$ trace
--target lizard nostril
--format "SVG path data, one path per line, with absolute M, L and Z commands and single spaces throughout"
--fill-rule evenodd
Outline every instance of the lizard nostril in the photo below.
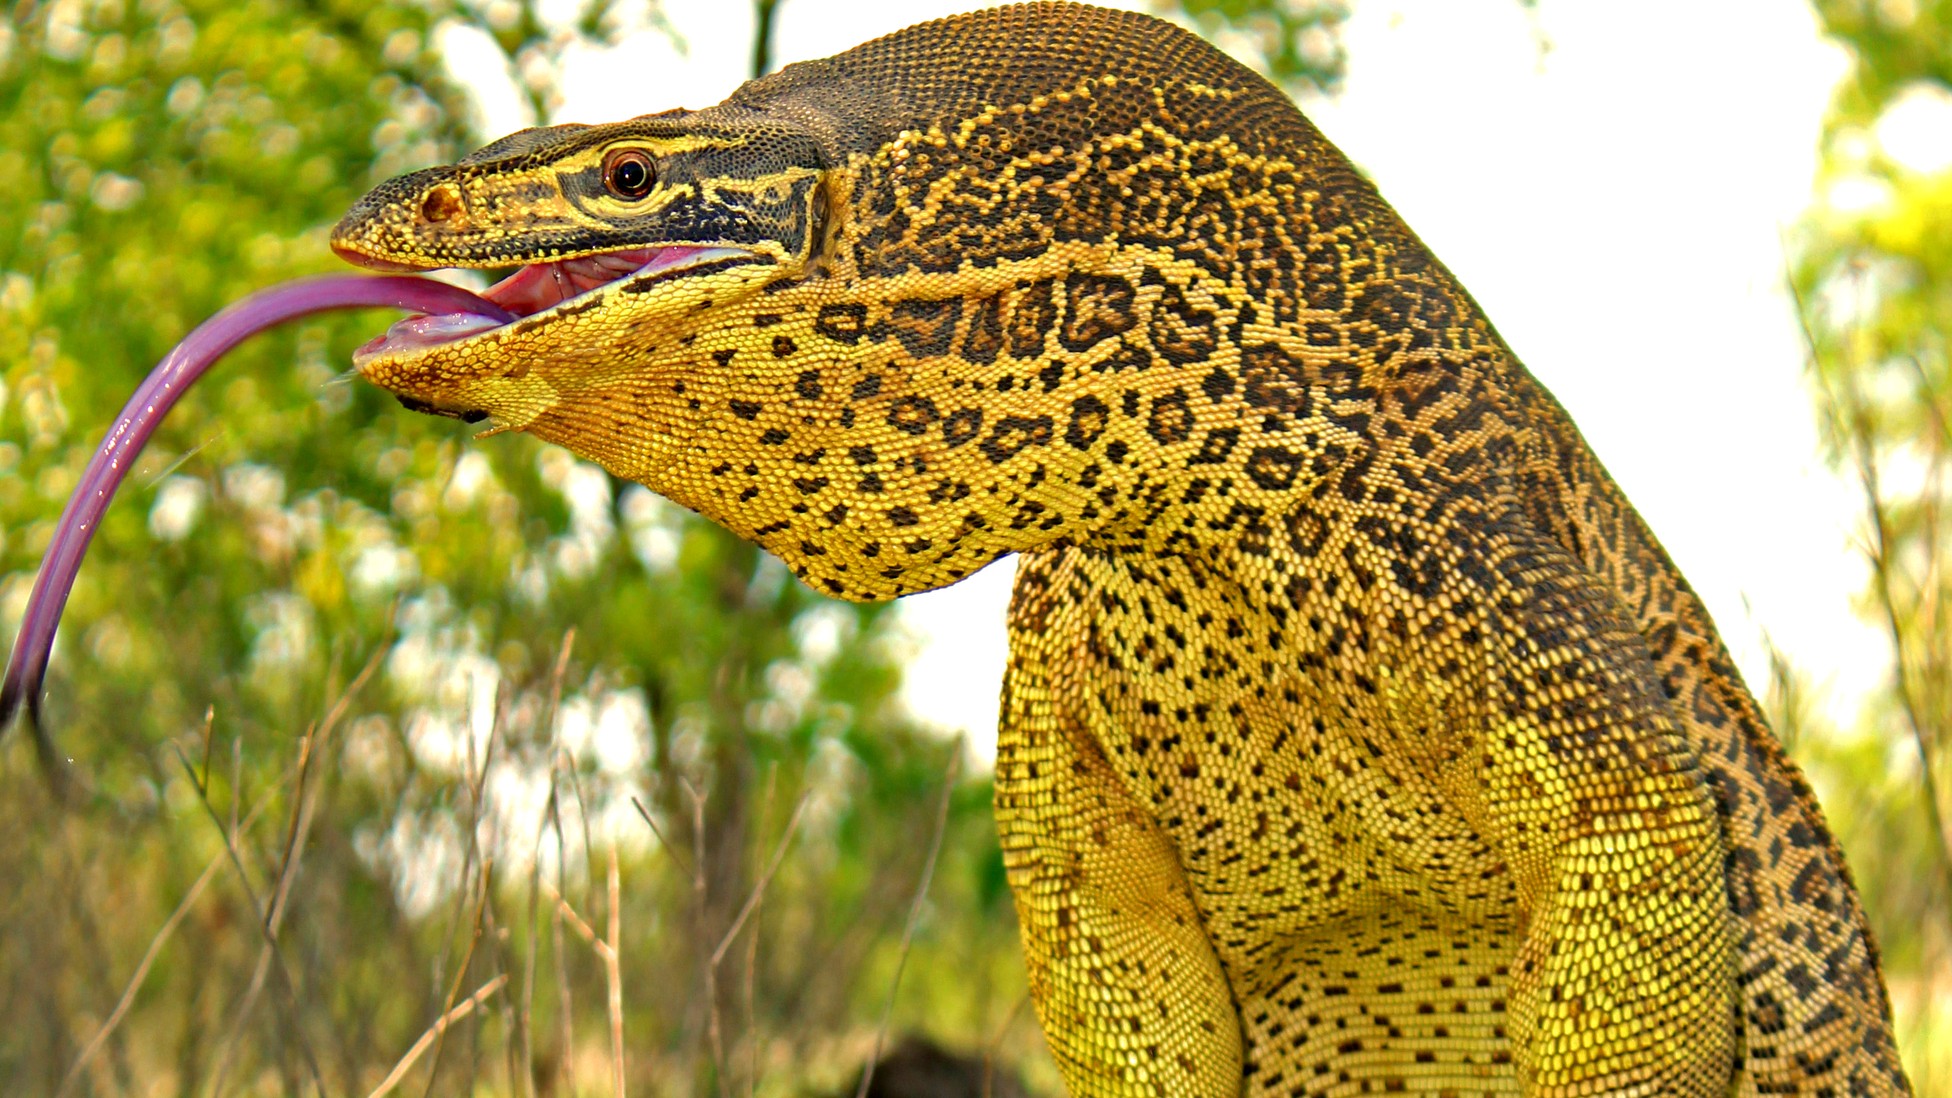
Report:
M 432 190 L 422 202 L 420 209 L 421 216 L 424 221 L 437 223 L 446 221 L 459 215 L 462 211 L 461 203 L 458 195 L 450 188 L 443 186 Z

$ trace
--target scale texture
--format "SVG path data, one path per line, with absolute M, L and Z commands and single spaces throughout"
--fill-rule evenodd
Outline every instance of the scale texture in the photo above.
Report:
M 1190 34 L 1142 15 L 1038 3 L 932 22 L 747 84 L 717 108 L 517 133 L 461 162 L 386 183 L 347 215 L 334 245 L 360 262 L 416 267 L 540 264 L 621 249 L 681 245 L 736 249 L 673 273 L 628 275 L 505 327 L 443 345 L 370 355 L 361 369 L 414 406 L 535 433 L 652 487 L 776 553 L 817 590 L 874 600 L 949 584 L 1009 552 L 1020 553 L 996 772 L 996 807 L 1036 1008 L 1074 1095 L 1906 1094 L 1876 955 L 1853 884 L 1807 785 L 1770 732 L 1699 601 L 1551 397 L 1514 359 L 1468 294 L 1278 90 Z M 656 170 L 648 193 L 620 196 L 609 165 L 633 148 Z

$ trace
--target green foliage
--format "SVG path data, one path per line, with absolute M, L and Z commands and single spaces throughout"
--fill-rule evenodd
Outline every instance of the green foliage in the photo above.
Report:
M 832 1050 L 877 1019 L 951 749 L 911 727 L 893 702 L 901 653 L 886 609 L 829 602 L 715 527 L 522 435 L 476 442 L 345 377 L 349 350 L 393 318 L 366 313 L 290 327 L 241 347 L 173 416 L 109 515 L 73 597 L 49 684 L 48 721 L 83 781 L 73 804 L 51 803 L 20 735 L 0 746 L 0 797 L 19 826 L 1 829 L 0 997 L 22 1015 L 0 1034 L 0 1077 L 29 1092 L 55 1092 L 194 881 L 214 875 L 162 944 L 129 1012 L 75 1080 L 78 1091 L 365 1092 L 444 1009 L 501 974 L 510 984 L 415 1070 L 440 1062 L 440 1092 L 600 1083 L 608 1044 L 604 965 L 551 911 L 543 876 L 596 926 L 608 917 L 603 858 L 622 852 L 621 959 L 631 1080 L 672 1094 L 765 1070 L 777 1088 L 810 1048 L 848 1070 L 860 1049 Z M 0 38 L 0 463 L 0 627 L 13 628 L 60 506 L 108 421 L 146 369 L 196 322 L 254 288 L 333 266 L 326 230 L 376 180 L 457 155 L 478 138 L 428 44 L 446 20 L 488 29 L 546 107 L 550 59 L 564 42 L 527 8 L 488 4 L 107 0 L 16 8 Z M 957 790 L 943 858 L 907 982 L 930 1008 L 901 1013 L 964 1036 L 989 1034 L 1022 989 L 982 781 Z M 762 907 L 714 971 L 708 965 L 800 802 L 800 824 Z M 276 924 L 277 953 L 265 954 L 258 923 Z M 673 844 L 660 849 L 633 797 Z
M 1891 646 L 1892 678 L 1854 738 L 1806 737 L 1801 747 L 1845 846 L 1857 852 L 1856 869 L 1888 960 L 1902 1043 L 1920 1093 L 1944 1093 L 1952 1082 L 1952 1017 L 1944 1009 L 1952 963 L 1952 836 L 1945 824 L 1952 793 L 1952 578 L 1945 569 L 1952 538 L 1952 352 L 1952 168 L 1926 169 L 1907 164 L 1880 145 L 1880 124 L 1908 97 L 1952 94 L 1952 2 L 1885 3 L 1868 0 L 1816 0 L 1826 31 L 1847 50 L 1852 64 L 1826 124 L 1819 192 L 1828 197 L 1796 232 L 1794 281 L 1809 334 L 1821 425 L 1834 462 L 1855 476 L 1864 491 L 1863 541 L 1872 576 L 1861 609 L 1885 630 Z
M 51 518 L 109 418 L 145 370 L 192 324 L 251 289 L 330 264 L 321 233 L 364 182 L 453 148 L 452 91 L 436 79 L 371 64 L 376 54 L 431 73 L 424 12 L 348 6 L 295 16 L 253 6 L 152 4 L 137 12 L 119 5 L 62 5 L 23 24 L 10 24 L 0 92 L 11 107 L 0 119 L 0 183 L 12 198 L 0 212 L 0 267 L 7 289 L 0 347 L 9 399 L 0 431 L 6 462 L 31 474 L 9 479 L 3 500 L 10 598 L 18 599 L 50 532 Z M 144 514 L 156 493 L 140 484 L 109 517 L 100 554 L 78 594 L 62 662 L 80 677 L 57 684 L 56 703 L 98 712 L 148 710 L 157 728 L 183 727 L 212 699 L 185 697 L 164 683 L 205 682 L 245 663 L 253 637 L 241 608 L 257 594 L 290 589 L 325 550 L 271 526 L 294 506 L 386 512 L 391 486 L 371 475 L 372 458 L 392 440 L 363 435 L 358 428 L 391 415 L 374 394 L 329 385 L 342 369 L 343 349 L 373 316 L 278 335 L 245 352 L 171 424 L 146 464 L 147 480 L 187 457 L 175 474 L 196 479 L 212 503 L 207 537 L 158 542 L 145 531 Z M 385 600 L 363 615 L 370 631 L 385 622 Z M 138 623 L 172 626 L 173 644 Z M 150 741 L 129 728 L 120 743 Z M 252 496 L 236 478 L 255 478 Z M 282 479 L 301 497 L 287 501 Z
M 1222 29 L 1250 37 L 1268 75 L 1288 88 L 1307 87 L 1328 93 L 1339 85 L 1346 59 L 1336 32 L 1349 13 L 1349 0 L 1174 0 L 1174 4 L 1210 37 Z
M 1927 81 L 1952 88 L 1952 4 L 1941 0 L 1908 0 L 1902 4 L 1883 0 L 1814 0 L 1813 5 L 1827 34 L 1850 53 L 1851 73 L 1837 93 L 1832 140 L 1842 129 L 1872 120 L 1913 81 Z

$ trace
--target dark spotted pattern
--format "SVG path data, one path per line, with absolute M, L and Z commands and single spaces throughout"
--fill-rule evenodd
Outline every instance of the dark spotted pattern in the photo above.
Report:
M 368 376 L 431 407 L 476 408 L 578 450 L 761 543 L 821 591 L 878 599 L 951 583 L 1006 553 L 1021 552 L 997 760 L 995 801 L 1037 1009 L 1067 1085 L 1076 1095 L 1905 1094 L 1876 957 L 1847 871 L 1805 783 L 1768 730 L 1698 601 L 1549 395 L 1522 369 L 1465 293 L 1361 177 L 1277 91 L 1192 36 L 1143 16 L 1040 3 L 934 22 L 746 85 L 721 107 L 640 120 L 660 134 L 726 136 L 749 147 L 670 154 L 716 165 L 735 202 L 685 202 L 636 227 L 636 243 L 718 243 L 766 234 L 762 263 L 727 264 L 524 322 L 525 344 L 490 336 L 372 367 Z M 523 142 L 508 188 L 585 154 L 581 129 Z M 419 175 L 377 191 L 385 218 L 423 208 Z M 468 217 L 436 202 L 444 232 Z M 466 169 L 493 183 L 494 156 Z
M 1122 277 L 1074 273 L 1066 279 L 1066 302 L 1064 323 L 1060 333 L 1060 342 L 1068 351 L 1086 351 L 1103 340 L 1129 330 L 1136 324 L 1134 287 Z

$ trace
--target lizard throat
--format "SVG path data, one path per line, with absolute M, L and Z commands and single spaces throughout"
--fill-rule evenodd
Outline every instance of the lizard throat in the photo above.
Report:
M 634 289 L 664 277 L 671 277 L 727 262 L 749 262 L 758 257 L 741 248 L 674 245 L 621 250 L 526 266 L 484 291 L 480 296 L 513 314 L 517 321 L 544 314 L 626 279 Z M 354 355 L 355 366 L 384 355 L 414 352 L 463 340 L 505 326 L 489 317 L 467 313 L 413 316 L 395 323 L 385 333 L 359 348 Z

